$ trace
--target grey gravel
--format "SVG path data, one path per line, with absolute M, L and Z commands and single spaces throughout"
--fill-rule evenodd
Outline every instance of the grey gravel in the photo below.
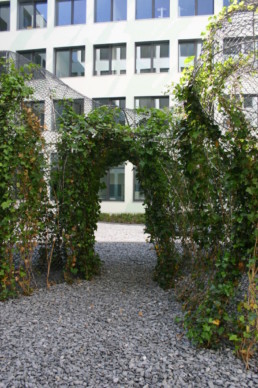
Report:
M 42 288 L 30 297 L 23 297 L 0 304 L 0 388 L 11 387 L 143 387 L 147 388 L 154 387 L 256 387 L 258 382 L 258 375 L 255 369 L 246 371 L 242 362 L 233 355 L 231 349 L 224 348 L 218 351 L 197 349 L 189 342 L 181 328 L 174 320 L 176 316 L 181 316 L 181 307 L 175 300 L 173 290 L 163 291 L 151 280 L 156 258 L 152 246 L 146 243 L 142 225 L 121 225 L 100 223 L 98 228 L 96 249 L 103 261 L 102 275 L 89 282 L 83 281 L 75 285 L 57 284 L 48 291 Z

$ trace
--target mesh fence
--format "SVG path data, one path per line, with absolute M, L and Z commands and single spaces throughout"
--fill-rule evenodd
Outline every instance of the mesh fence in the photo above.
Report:
M 246 5 L 239 11 L 230 11 L 221 19 L 219 28 L 216 28 L 212 43 L 212 63 L 211 76 L 215 76 L 215 70 L 219 68 L 219 64 L 227 64 L 230 71 L 226 77 L 224 85 L 221 91 L 225 98 L 232 101 L 244 115 L 253 130 L 257 130 L 258 120 L 258 24 L 257 1 L 246 1 Z M 218 100 L 212 91 L 203 90 L 198 82 L 198 76 L 203 66 L 206 59 L 204 46 L 203 54 L 197 62 L 194 72 L 194 82 L 197 78 L 197 83 L 193 82 L 195 90 L 198 95 L 203 108 L 212 120 L 221 127 L 228 127 L 227 112 L 220 108 Z M 221 77 L 218 73 L 216 77 Z M 216 79 L 212 81 L 216 83 Z

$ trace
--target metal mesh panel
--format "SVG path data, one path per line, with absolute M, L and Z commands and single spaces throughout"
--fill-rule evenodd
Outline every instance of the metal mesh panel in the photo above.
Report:
M 257 2 L 253 1 L 247 1 L 248 5 L 253 6 L 252 9 L 248 9 L 246 5 L 242 10 L 226 13 L 224 17 L 220 22 L 220 28 L 216 29 L 212 46 L 213 50 L 211 75 L 218 64 L 229 64 L 231 70 L 228 75 L 224 84 L 224 89 L 219 91 L 227 99 L 237 106 L 240 112 L 244 114 L 247 122 L 251 128 L 256 129 L 258 124 L 258 23 Z M 198 82 L 198 77 L 200 70 L 204 64 L 205 56 L 205 44 L 202 53 L 202 54 L 195 67 L 193 81 L 193 86 L 195 91 L 198 95 L 203 108 L 212 120 L 213 120 L 222 127 L 227 127 L 228 123 L 227 112 L 220 108 L 218 100 L 212 91 L 203 90 Z

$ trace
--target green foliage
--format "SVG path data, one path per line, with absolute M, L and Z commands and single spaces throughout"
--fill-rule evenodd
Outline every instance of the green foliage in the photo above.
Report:
M 36 116 L 26 106 L 23 100 L 31 98 L 32 89 L 25 85 L 30 76 L 31 67 L 16 69 L 13 63 L 6 63 L 2 61 L 0 65 L 2 70 L 0 77 L 0 152 L 1 156 L 0 169 L 0 294 L 0 300 L 16 294 L 16 284 L 27 290 L 30 282 L 30 273 L 31 259 L 35 244 L 35 239 L 42 231 L 42 220 L 44 215 L 42 211 L 42 204 L 45 200 L 46 190 L 42 169 L 44 165 L 42 153 L 44 141 L 41 135 L 42 129 Z M 14 262 L 14 254 L 19 254 L 21 258 L 19 268 Z
M 99 221 L 104 222 L 116 223 L 129 224 L 145 224 L 145 214 L 137 213 L 123 213 L 119 214 L 111 213 L 112 214 L 106 213 L 100 213 L 99 217 Z

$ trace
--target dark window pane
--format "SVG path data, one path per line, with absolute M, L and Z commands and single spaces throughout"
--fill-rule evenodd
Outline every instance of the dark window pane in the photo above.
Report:
M 160 44 L 160 56 L 161 58 L 165 58 L 169 57 L 169 44 L 167 43 L 164 43 Z
M 120 59 L 126 59 L 126 46 L 121 46 L 120 51 Z
M 10 5 L 1 5 L 1 2 L 0 5 L 0 31 L 8 31 L 10 28 Z
M 179 16 L 190 16 L 195 15 L 195 0 L 178 0 L 179 2 Z
M 161 97 L 159 100 L 159 108 L 162 109 L 166 107 L 169 107 L 169 97 Z
M 31 4 L 29 5 L 20 5 L 19 12 L 19 21 L 20 21 L 19 25 L 21 29 L 28 28 L 33 28 L 33 5 Z
M 72 9 L 71 4 L 71 0 L 58 0 L 57 5 L 57 25 L 59 26 L 63 25 L 67 25 L 71 24 L 71 15 Z
M 18 53 L 20 54 L 30 61 L 36 64 L 42 66 L 40 67 L 46 68 L 46 50 L 35 50 L 31 51 L 19 51 Z
M 82 99 L 76 99 L 74 100 L 73 101 L 73 108 L 75 112 L 75 113 L 80 115 L 84 113 L 84 100 Z
M 214 13 L 214 8 L 213 6 L 214 0 L 198 0 L 197 14 L 200 15 L 209 15 Z
M 170 13 L 170 1 L 168 0 L 155 0 L 155 18 L 160 18 L 169 17 Z
M 148 108 L 148 109 L 156 107 L 155 106 L 155 102 L 154 98 L 150 97 L 142 97 L 138 99 L 139 101 L 139 108 Z
M 76 24 L 84 24 L 86 21 L 86 0 L 74 0 L 74 18 L 73 23 Z
M 104 47 L 106 48 L 102 47 L 104 48 L 100 48 L 100 60 L 107 60 L 109 59 L 110 51 L 109 47 Z
M 180 57 L 185 57 L 194 56 L 195 54 L 195 46 L 194 42 L 185 43 L 180 43 Z
M 97 22 L 104 22 L 111 21 L 111 0 L 95 0 L 95 6 L 96 8 L 95 13 L 96 11 L 95 20 Z
M 46 27 L 47 25 L 47 3 L 36 3 L 35 6 L 35 15 L 36 13 L 35 27 L 40 28 Z
M 85 53 L 84 49 L 75 49 L 71 51 L 73 52 L 72 53 L 71 76 L 84 76 L 84 67 L 85 57 Z
M 126 20 L 127 18 L 127 0 L 113 0 L 113 21 Z
M 69 50 L 64 50 L 60 51 L 57 51 L 56 54 L 56 76 L 59 77 L 68 77 L 69 75 L 69 70 L 70 54 Z
M 141 46 L 140 47 L 140 58 L 151 58 L 152 54 L 152 46 L 150 45 L 143 45 Z
M 152 18 L 152 0 L 137 0 L 136 3 L 136 19 L 145 19 Z
M 249 95 L 245 95 L 247 96 L 244 96 L 244 108 L 252 108 L 253 106 L 253 96 Z
M 124 199 L 124 166 L 120 167 L 119 165 L 118 167 L 112 168 L 109 171 L 106 175 L 106 176 L 101 179 L 101 182 L 105 184 L 106 188 L 100 190 L 99 195 L 100 199 L 104 200 L 117 201 L 123 201 Z
M 230 4 L 230 0 L 224 0 L 223 2 L 223 6 L 229 6 Z

